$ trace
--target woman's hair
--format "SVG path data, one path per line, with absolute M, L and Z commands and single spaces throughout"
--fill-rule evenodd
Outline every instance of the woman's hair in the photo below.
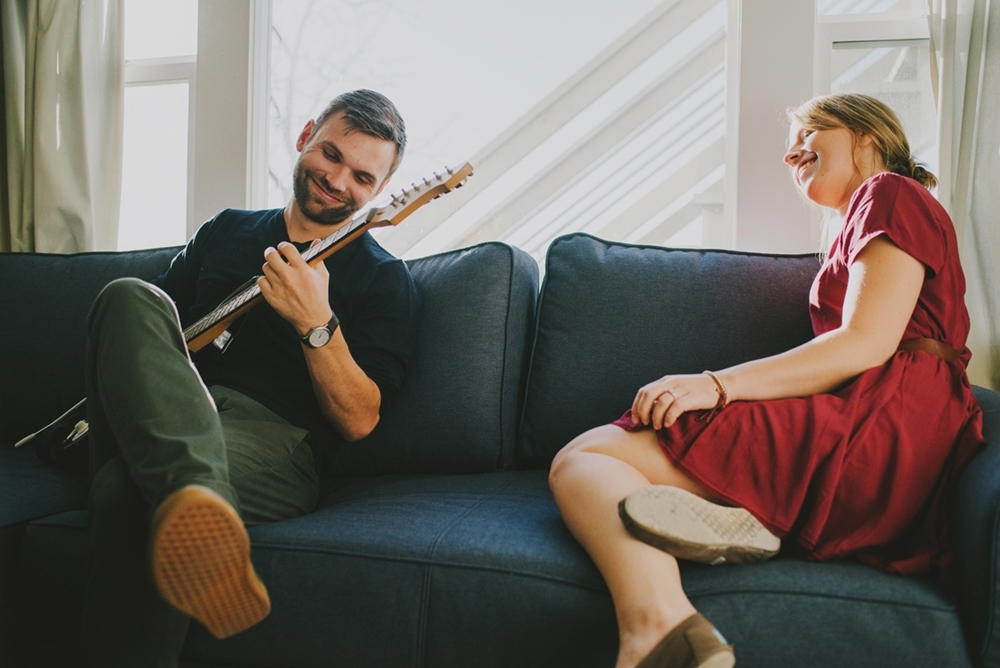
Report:
M 912 178 L 928 188 L 937 186 L 937 178 L 921 164 L 915 161 L 897 115 L 890 107 L 874 97 L 857 94 L 835 94 L 814 98 L 788 111 L 789 118 L 799 122 L 805 129 L 820 130 L 844 127 L 856 135 L 870 135 L 886 169 L 891 172 Z

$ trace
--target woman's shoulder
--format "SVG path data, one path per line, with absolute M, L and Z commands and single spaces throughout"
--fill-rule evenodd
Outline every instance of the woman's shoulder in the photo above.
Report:
M 923 262 L 935 273 L 942 268 L 946 248 L 952 245 L 953 228 L 948 214 L 927 188 L 911 178 L 893 173 L 885 172 L 868 178 L 854 194 L 845 225 L 846 254 L 851 262 L 869 240 L 882 234 L 888 236 L 894 244 Z
M 912 178 L 891 172 L 881 172 L 870 177 L 863 182 L 854 193 L 849 209 L 861 208 L 866 201 L 876 200 L 892 207 L 896 206 L 901 203 L 913 203 L 914 205 L 930 207 L 935 213 L 944 212 L 943 208 L 930 191 L 916 180 Z

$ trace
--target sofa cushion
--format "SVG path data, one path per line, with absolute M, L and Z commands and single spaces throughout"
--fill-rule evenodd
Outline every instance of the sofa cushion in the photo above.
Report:
M 85 253 L 70 255 L 31 253 L 0 253 L 0 314 L 5 314 L 0 320 L 0 382 L 0 445 L 9 445 L 54 419 L 84 397 L 84 363 L 87 314 L 96 295 L 111 280 L 129 275 L 149 280 L 165 271 L 178 247 L 118 253 Z
M 320 510 L 306 517 L 251 529 L 254 564 L 269 589 L 273 607 L 265 622 L 226 641 L 213 640 L 200 625 L 193 625 L 184 653 L 185 665 L 239 665 L 297 667 L 353 666 L 530 667 L 613 665 L 617 644 L 613 606 L 599 573 L 565 527 L 552 500 L 543 470 L 460 476 L 397 476 L 339 481 L 325 493 Z M 970 667 L 955 604 L 926 581 L 886 575 L 856 563 L 813 564 L 782 557 L 763 564 L 713 568 L 684 563 L 681 567 L 687 591 L 698 608 L 736 645 L 741 667 L 808 666 L 814 668 L 852 666 Z M 30 593 L 30 601 L 18 601 L 30 642 L 72 642 L 77 634 L 86 546 L 82 511 L 30 523 L 24 536 L 20 580 Z
M 349 475 L 397 472 L 482 472 L 510 468 L 514 460 L 528 344 L 537 294 L 537 265 L 526 253 L 507 245 L 493 242 L 409 262 L 424 303 L 415 354 L 397 405 L 368 439 L 342 447 L 332 457 L 336 474 Z M 132 276 L 149 279 L 164 271 L 178 248 L 120 253 L 86 253 L 75 255 L 3 254 L 0 276 L 5 288 L 0 294 L 0 312 L 26 314 L 0 323 L 0 347 L 18 354 L 0 356 L 0 444 L 9 445 L 57 416 L 84 396 L 85 320 L 92 301 L 103 286 L 117 277 Z
M 792 256 L 705 250 L 684 250 L 610 242 L 580 233 L 558 238 L 549 248 L 527 387 L 520 452 L 528 463 L 545 467 L 560 448 L 583 431 L 621 417 L 641 386 L 669 373 L 698 373 L 781 352 L 809 340 L 813 336 L 808 313 L 808 289 L 820 263 L 815 255 Z
M 469 473 L 494 471 L 512 467 L 516 454 L 516 439 L 528 345 L 537 294 L 538 274 L 537 264 L 525 252 L 502 243 L 491 242 L 408 262 L 422 300 L 422 312 L 415 350 L 396 407 L 383 418 L 369 438 L 335 448 L 330 456 L 335 476 L 395 473 Z
M 965 617 L 970 650 L 982 666 L 1000 666 L 1000 573 L 997 568 L 997 559 L 1000 554 L 1000 393 L 975 386 L 974 391 L 983 413 L 983 433 L 989 445 L 970 462 L 959 480 L 952 506 L 952 526 L 959 597 Z
M 72 509 L 83 508 L 86 503 L 86 481 L 83 472 L 57 469 L 43 465 L 36 455 L 33 448 L 28 447 L 17 449 L 7 446 L 0 446 L 0 488 L 2 495 L 0 506 L 0 528 Z

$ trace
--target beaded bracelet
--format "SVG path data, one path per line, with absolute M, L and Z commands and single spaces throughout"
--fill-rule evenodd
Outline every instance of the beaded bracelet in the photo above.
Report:
M 719 399 L 716 405 L 706 414 L 698 419 L 707 422 L 711 420 L 718 411 L 727 406 L 729 402 L 727 389 L 721 379 L 712 371 L 706 370 L 702 373 L 712 378 L 716 383 Z

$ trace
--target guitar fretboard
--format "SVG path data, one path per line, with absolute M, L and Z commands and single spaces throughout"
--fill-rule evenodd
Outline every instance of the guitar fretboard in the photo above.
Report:
M 388 204 L 357 215 L 348 223 L 302 253 L 303 260 L 311 264 L 321 261 L 370 227 L 396 225 L 418 208 L 443 194 L 461 186 L 472 173 L 472 164 L 466 163 L 456 170 L 445 168 L 445 173 L 440 175 L 435 172 L 433 179 L 423 179 L 423 184 L 416 184 L 391 198 Z M 249 309 L 262 293 L 257 284 L 260 276 L 255 276 L 238 288 L 217 307 L 184 330 L 183 335 L 193 352 L 210 341 L 209 337 L 215 334 L 215 343 L 223 350 L 226 343 L 220 338 L 230 323 L 240 316 L 241 309 Z
M 261 276 L 254 276 L 241 286 L 228 298 L 210 312 L 184 330 L 185 341 L 189 342 L 228 317 L 252 300 L 260 296 L 261 291 L 256 282 Z M 339 229 L 302 253 L 303 259 L 308 262 L 330 249 L 340 240 L 368 224 L 374 219 L 375 209 L 355 218 L 347 225 Z
M 259 276 L 255 276 L 238 289 L 235 294 L 210 312 L 184 330 L 185 341 L 189 342 L 236 311 L 245 304 L 258 296 L 261 292 L 256 283 Z

